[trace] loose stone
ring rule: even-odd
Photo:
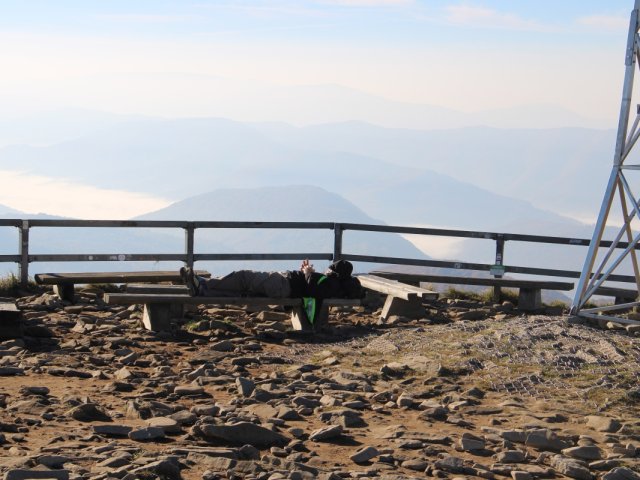
[[[287,444],[289,440],[283,435],[279,433],[249,422],[240,422],[232,425],[217,425],[207,424],[200,427],[201,432],[205,437],[218,439],[235,444],[249,444],[258,447],[269,447]]]
[[[309,439],[313,441],[324,441],[331,440],[337,438],[341,436],[343,432],[343,427],[339,425],[323,428],[316,430],[310,434]]]
[[[379,455],[379,451],[375,447],[367,446],[359,450],[354,454],[350,456],[351,461],[355,463],[365,463]]]
[[[165,437],[165,432],[163,428],[157,427],[147,427],[133,430],[128,434],[128,438],[135,441],[149,441],[154,440],[161,439]]]

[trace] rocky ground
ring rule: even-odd
[[[139,328],[140,309],[105,306],[97,289],[82,291],[75,305],[65,305],[48,293],[17,299],[25,320],[25,338],[0,342],[0,473],[8,480],[33,478],[80,479],[310,479],[513,478],[640,479],[640,420],[637,415],[640,398],[640,340],[635,327],[579,325],[559,315],[526,316],[509,304],[489,305],[460,300],[443,300],[428,306],[424,319],[412,320],[396,317],[381,325],[374,310],[333,312],[329,331],[310,336],[288,331],[288,314],[274,311],[248,312],[242,309],[208,308],[190,312],[173,333],[155,333]]]

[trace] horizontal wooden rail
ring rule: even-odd
[[[186,254],[36,254],[34,255],[29,255],[29,262],[84,262],[107,261],[186,261]]]
[[[493,265],[484,264],[434,260],[410,259],[394,257],[373,256],[363,255],[343,254],[341,258],[347,260],[355,262],[384,263],[402,265],[411,265],[431,267],[450,268],[464,270],[472,270],[489,271]]]
[[[19,230],[18,254],[0,255],[0,262],[10,262],[19,264],[21,283],[27,284],[29,263],[37,262],[170,261],[182,262],[191,267],[198,261],[296,260],[307,258],[314,260],[331,260],[344,259],[359,262],[395,264],[482,271],[488,271],[499,277],[503,273],[511,273],[570,278],[580,278],[580,271],[504,265],[504,244],[509,241],[575,246],[589,246],[590,240],[576,238],[446,229],[330,222],[259,222],[237,221],[167,221],[145,220],[78,220],[56,219],[0,219],[0,227],[13,227]],[[111,253],[89,254],[78,253],[70,254],[37,254],[29,251],[29,231],[34,228],[164,228],[185,230],[185,250],[179,253],[149,254]],[[342,238],[346,231],[357,231],[475,239],[493,241],[497,245],[494,264],[404,258],[343,253]],[[333,231],[334,243],[333,252],[267,253],[194,253],[194,237],[196,231],[206,229],[313,229]],[[608,279],[614,282],[635,283],[635,278],[630,275],[613,275]],[[608,248],[612,242],[603,240],[599,246]],[[629,243],[619,242],[617,248],[626,248]]]
[[[587,239],[520,234],[489,232],[428,228],[379,225],[354,224],[350,223],[341,223],[342,230],[349,230],[409,234],[479,239],[513,241],[564,245],[589,246],[591,240]],[[599,247],[607,247],[611,246],[612,242],[607,240],[602,240]],[[618,242],[618,248],[627,248],[628,242]],[[635,248],[640,249],[640,244]]]
[[[213,261],[226,261],[233,260],[237,261],[250,260],[301,260],[305,259],[314,260],[333,260],[333,253],[259,253],[253,254],[241,253],[225,254],[194,254],[194,259],[197,261],[202,261],[206,260]]]

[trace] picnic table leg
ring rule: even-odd
[[[171,328],[171,320],[174,318],[183,316],[184,309],[184,305],[179,303],[150,303],[144,305],[143,316],[142,321],[145,328],[151,331],[169,331]]]
[[[502,297],[501,292],[502,294],[501,287],[499,286],[496,286],[492,287],[492,301],[495,303],[500,303]]]
[[[533,311],[538,310],[542,308],[541,289],[537,288],[525,288],[521,287],[519,290],[518,308],[524,311]]]
[[[614,298],[614,304],[617,305],[628,303],[631,303],[637,301],[637,296],[620,295],[616,295]]]
[[[330,307],[324,303],[318,313],[314,326],[314,330],[318,331],[328,326],[329,322],[329,311]]]
[[[4,340],[17,338],[21,338],[23,334],[22,331],[22,314],[15,304],[11,302],[0,303],[0,340]]]
[[[313,331],[314,329],[307,319],[304,310],[302,306],[297,306],[292,308],[291,315],[291,321],[293,329],[297,331]]]
[[[74,304],[75,298],[75,291],[74,284],[65,282],[63,283],[55,284],[53,287],[53,291],[58,297],[64,301],[67,301]]]
[[[420,318],[425,316],[425,309],[422,303],[422,299],[417,298],[410,300],[406,300],[395,297],[391,295],[388,295],[383,306],[381,317],[383,321],[386,321],[389,317],[394,315],[403,316],[410,318]]]

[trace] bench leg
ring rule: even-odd
[[[0,340],[5,340],[17,338],[22,338],[22,316],[21,312],[14,303],[0,303]]]
[[[614,300],[614,304],[617,305],[628,303],[636,302],[637,301],[637,297],[636,297],[616,296]]]
[[[396,315],[411,318],[421,318],[425,316],[425,309],[420,298],[408,301],[388,295],[382,310],[381,318],[384,322],[391,316]]]
[[[291,318],[292,328],[297,331],[318,331],[327,326],[329,317],[329,306],[323,304],[321,308],[316,314],[316,319],[313,325],[310,324],[302,307],[294,307],[291,313]]]
[[[318,331],[328,326],[329,322],[329,306],[323,304],[319,312],[318,312],[314,327],[314,330]]]
[[[75,289],[73,283],[61,283],[53,285],[53,292],[58,295],[59,298],[70,303],[74,303],[75,297]]]
[[[293,330],[300,331],[313,331],[314,329],[312,325],[308,321],[305,313],[303,308],[301,306],[297,307],[293,307],[291,314],[291,322]]]
[[[184,312],[184,305],[179,303],[153,303],[144,305],[143,316],[142,321],[145,328],[151,331],[169,331],[171,328],[171,319],[178,317],[182,317]]]
[[[499,286],[495,286],[493,287],[492,288],[492,301],[495,303],[500,303],[502,298],[502,294],[501,287]]]
[[[518,308],[524,311],[533,311],[538,310],[542,308],[541,289],[535,288],[520,288],[519,293],[518,304]]]

